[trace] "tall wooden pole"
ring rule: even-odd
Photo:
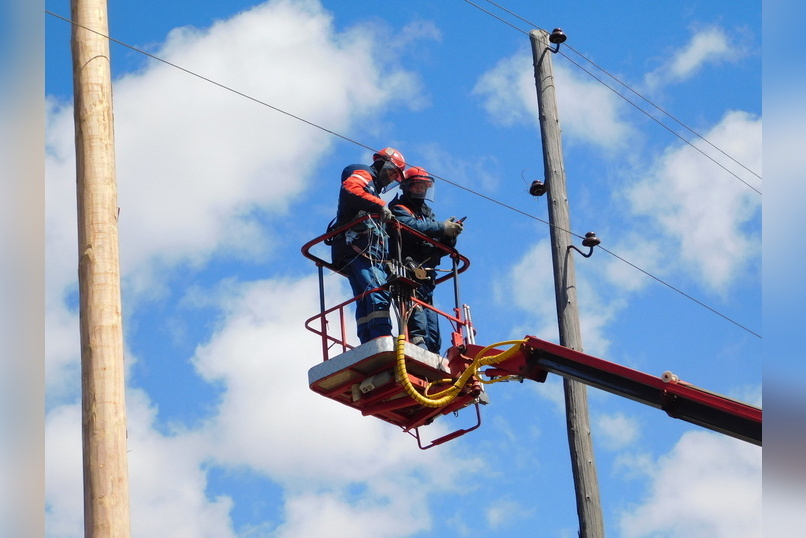
[[[561,345],[582,352],[573,257],[569,249],[571,242],[569,208],[561,142],[561,131],[557,112],[550,43],[548,33],[541,30],[531,30],[530,37],[533,54],[547,194],[556,301]],[[567,421],[567,428],[581,537],[597,538],[604,536],[604,528],[587,404],[587,391],[585,385],[574,380],[564,379],[564,387]]]
[[[115,166],[111,75],[109,49],[106,0],[71,0],[73,73],[74,77],[74,108],[77,184],[78,241],[82,394],[82,425],[85,538],[127,538],[130,534],[123,350],[117,218],[117,194]]]

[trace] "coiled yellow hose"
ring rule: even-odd
[[[396,373],[408,395],[419,404],[428,407],[435,408],[447,405],[456,397],[470,378],[475,375],[480,367],[498,363],[511,357],[520,351],[520,347],[526,340],[515,340],[496,343],[484,348],[453,384],[452,386],[434,395],[424,396],[416,390],[409,379],[406,367],[404,350],[405,344],[405,335],[401,334],[397,336],[396,349]],[[500,345],[514,345],[509,349],[495,355],[484,357],[484,353]]]

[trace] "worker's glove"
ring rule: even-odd
[[[391,210],[386,206],[384,206],[381,211],[381,221],[383,222],[387,222],[393,218],[393,214]]]
[[[458,236],[463,230],[463,224],[459,222],[454,221],[452,216],[451,218],[443,222],[444,232],[445,236],[449,238],[454,238]]]

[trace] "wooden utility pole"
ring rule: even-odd
[[[556,107],[555,88],[551,58],[554,47],[550,42],[548,33],[541,30],[531,30],[530,37],[533,54],[546,185],[557,311],[559,325],[560,345],[579,351],[583,351],[580,331],[573,258],[569,249],[571,245],[570,220],[561,142],[561,131]],[[605,536],[592,440],[589,423],[586,388],[584,384],[564,378],[564,387],[567,421],[567,427],[581,538],[596,538]]]
[[[82,392],[82,426],[85,538],[127,538],[130,534],[122,325],[117,220],[117,194],[115,164],[111,73],[106,0],[71,0],[74,107],[77,182],[78,258]]]

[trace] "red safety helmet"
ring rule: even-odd
[[[427,199],[433,201],[433,191],[434,179],[423,167],[411,167],[404,173],[404,177],[401,188],[405,194],[412,198],[421,199]]]
[[[402,154],[398,150],[388,147],[372,155],[374,163],[384,162],[377,168],[380,191],[385,192],[398,185],[403,180],[403,173],[405,166],[405,160]]]
[[[388,147],[382,150],[381,150],[373,155],[373,161],[383,160],[391,162],[396,167],[397,167],[402,174],[406,164],[403,155],[398,150]]]

